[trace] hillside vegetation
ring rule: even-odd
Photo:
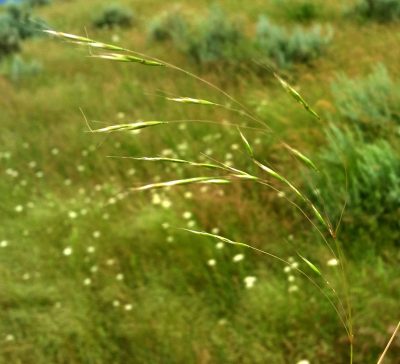
[[[217,5],[207,1],[119,0],[115,5],[103,0],[31,1],[29,7],[0,7],[0,199],[0,363],[46,364],[51,363],[138,363],[349,364],[349,339],[343,324],[325,296],[352,304],[354,335],[354,364],[375,364],[399,321],[400,157],[400,26],[398,1],[378,1],[375,10],[364,1],[302,0],[247,1],[222,0]],[[261,161],[294,182],[338,229],[337,242],[345,256],[348,293],[339,266],[319,233],[287,199],[307,208],[286,184],[270,179],[275,190],[243,180],[230,184],[197,184],[147,191],[133,191],[131,187],[210,174],[191,166],[113,158],[117,156],[176,158],[208,163],[220,162],[261,175],[249,156],[235,125],[239,126]],[[257,116],[252,119],[234,110],[238,105],[214,88],[177,70],[92,58],[95,50],[55,39],[40,31],[46,28],[84,36],[125,47],[181,67],[218,86]],[[155,120],[181,121],[125,133],[90,133],[85,118],[93,130],[121,123]],[[265,250],[290,262],[289,266],[257,252],[207,237],[192,234],[179,228],[206,231]],[[274,75],[275,71],[299,92],[322,118],[313,117],[283,89]],[[313,159],[320,172],[306,168],[284,147],[284,142]],[[399,364],[400,338],[394,340],[383,363]],[[210,100],[224,107],[173,102],[167,99],[183,97]],[[296,269],[304,271],[324,289],[320,291]]]

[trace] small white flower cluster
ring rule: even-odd
[[[244,258],[244,254],[235,254],[237,255],[233,256],[232,260],[236,263],[242,261]]]
[[[172,202],[164,195],[161,195],[158,193],[153,192],[152,197],[152,202],[154,205],[158,205],[166,209],[168,209],[172,206]]]
[[[331,267],[334,267],[339,265],[339,260],[335,259],[337,258],[331,258],[333,259],[329,259],[327,262],[327,265]]]
[[[248,289],[251,289],[254,285],[256,283],[257,279],[255,276],[248,276],[244,278],[245,287]]]
[[[133,305],[129,303],[128,303],[123,306],[123,307],[125,311],[131,311],[133,309]],[[112,304],[114,308],[119,308],[121,306],[121,302],[117,299],[113,301]]]
[[[7,247],[9,244],[7,240],[2,240],[0,243],[0,247],[3,248]]]
[[[63,254],[64,256],[68,256],[72,255],[73,251],[74,250],[70,247],[66,247],[65,249],[64,247]]]
[[[303,359],[299,361],[295,364],[310,364],[310,361],[305,359]]]
[[[291,293],[297,292],[299,289],[298,285],[295,284],[296,279],[294,275],[293,276],[293,271],[297,270],[299,266],[299,264],[293,257],[289,257],[288,260],[287,260],[289,264],[285,266],[284,271],[287,275],[287,279],[289,283],[288,292]]]

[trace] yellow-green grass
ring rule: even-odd
[[[201,119],[239,123],[244,119],[227,110],[168,102],[165,97],[191,97],[221,103],[227,102],[221,95],[178,73],[131,64],[121,64],[89,58],[87,50],[45,38],[24,43],[23,57],[41,60],[45,70],[37,76],[26,78],[16,85],[0,78],[2,142],[0,153],[11,152],[11,158],[0,158],[1,171],[18,170],[18,178],[3,174],[1,182],[0,241],[7,241],[7,246],[0,248],[1,315],[0,330],[0,363],[296,363],[303,358],[315,363],[345,363],[348,358],[348,339],[334,311],[315,288],[296,274],[292,284],[280,264],[236,247],[217,249],[213,240],[200,239],[175,228],[186,227],[209,231],[217,227],[221,234],[239,241],[249,241],[286,259],[299,251],[324,271],[336,285],[335,268],[325,264],[332,257],[309,226],[275,193],[244,183],[227,186],[192,186],[159,193],[162,201],[171,201],[169,209],[154,203],[158,198],[148,192],[117,195],[128,188],[162,180],[194,177],[194,169],[110,158],[106,156],[157,156],[167,149],[180,150],[178,157],[196,159],[210,148],[214,157],[224,161],[230,152],[238,167],[248,165],[246,153],[235,148],[242,141],[235,128],[210,124],[187,124],[183,131],[175,125],[163,125],[161,130],[143,129],[140,134],[96,135],[89,133],[79,107],[96,128],[141,120]],[[55,29],[84,35],[85,27],[92,38],[110,41],[113,34],[118,34],[122,45],[188,68],[215,83],[254,109],[277,132],[273,134],[245,133],[250,142],[260,139],[254,146],[257,152],[298,184],[303,179],[296,161],[280,144],[282,137],[293,147],[312,156],[324,141],[323,128],[326,122],[313,119],[279,87],[269,74],[259,77],[253,72],[236,74],[230,68],[199,70],[173,47],[148,43],[145,37],[146,25],[153,16],[168,8],[164,1],[121,1],[134,9],[139,19],[137,27],[128,30],[100,31],[91,28],[91,18],[105,1],[62,1],[38,11]],[[340,7],[332,1],[324,3],[331,13],[335,36],[327,54],[313,62],[313,67],[298,66],[288,77],[321,116],[334,109],[328,86],[338,71],[345,71],[352,75],[366,74],[372,62],[381,61],[398,77],[398,25],[362,25],[342,17]],[[355,318],[355,363],[375,363],[398,317],[399,281],[395,252],[389,250],[376,257],[366,254],[348,265]],[[250,35],[254,30],[249,20],[254,21],[266,1],[253,1],[246,5],[245,17],[242,2],[228,0],[219,2],[230,15],[240,14]],[[208,2],[183,2],[182,7],[193,14],[206,13]],[[264,7],[281,23],[292,24],[273,2]],[[257,276],[253,289],[246,289],[243,281],[246,276]],[[387,358],[394,363],[399,351],[399,344],[394,344]],[[232,262],[236,254],[245,254],[244,261]],[[183,218],[185,211],[192,211],[193,217]],[[295,285],[300,291],[288,293],[288,289]],[[308,265],[297,258],[298,262],[305,271]],[[216,259],[215,267],[209,265],[209,259]],[[192,192],[193,198],[185,198],[185,192]],[[162,223],[168,223],[172,228],[165,230]],[[64,255],[69,246],[73,254]],[[169,94],[156,94],[161,89]]]

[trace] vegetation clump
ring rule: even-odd
[[[398,20],[400,19],[400,0],[361,0],[356,6],[355,11],[359,14],[364,18],[376,20],[380,22],[388,22]]]
[[[246,57],[246,51],[247,43],[243,32],[238,23],[231,20],[227,16],[220,8],[212,8],[207,18],[191,29],[191,31],[183,34],[185,37],[180,43],[184,51],[191,59],[200,64],[212,62],[223,61],[232,62]]]
[[[133,25],[134,21],[134,15],[130,9],[116,4],[112,4],[103,9],[101,13],[93,20],[93,25],[97,28],[104,28],[125,27],[129,27]]]
[[[295,1],[297,2],[289,1],[284,4],[285,12],[290,19],[297,21],[306,23],[312,21],[316,19],[320,16],[321,11],[320,10],[320,6],[315,4],[315,3],[308,0]]]
[[[188,25],[186,21],[182,15],[179,11],[175,11],[171,12],[164,12],[159,16],[155,18],[149,23],[148,32],[148,36],[151,41],[159,42],[163,42],[168,40],[172,40],[178,42],[183,39],[186,39],[188,30]]]
[[[257,24],[256,41],[256,47],[260,53],[268,58],[279,68],[288,68],[294,63],[308,63],[322,54],[332,38],[333,33],[331,29],[328,29],[327,33],[323,34],[321,27],[317,25],[309,30],[306,30],[300,27],[295,28],[292,32],[288,32],[285,28],[274,24],[265,16],[261,16]]]
[[[388,137],[392,134],[397,132],[400,127],[400,84],[393,82],[387,68],[382,64],[375,66],[372,72],[364,78],[356,79],[349,79],[343,74],[339,75],[336,80],[332,85],[332,91],[336,108],[341,119],[349,123],[354,127],[360,128],[366,138],[371,139],[384,136]]]
[[[49,5],[51,2],[51,0],[25,0],[26,4],[33,7]]]
[[[348,241],[366,239],[370,245],[384,247],[388,241],[396,241],[399,237],[399,232],[400,225],[397,217],[400,209],[400,160],[398,151],[385,140],[381,139],[371,142],[366,141],[361,132],[347,127],[342,128],[332,125],[327,132],[328,146],[321,152],[321,159],[325,166],[325,176],[319,185],[318,195],[324,197],[324,205],[332,219],[340,220],[340,209],[338,209],[338,202],[347,199],[346,213],[344,218],[346,223],[343,224],[342,238]],[[346,169],[346,173],[343,168],[343,162]],[[380,236],[375,236],[378,231]]]
[[[23,40],[30,38],[36,35],[40,34],[39,30],[44,28],[45,24],[41,19],[35,18],[29,8],[21,5],[8,5],[3,13],[0,14],[0,58],[12,53],[19,51]]]

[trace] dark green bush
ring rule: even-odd
[[[369,237],[378,244],[383,244],[385,239],[392,242],[399,238],[400,220],[400,154],[388,142],[382,139],[371,142],[365,140],[361,131],[345,127],[341,129],[336,126],[331,126],[327,133],[328,145],[322,152],[320,157],[324,165],[325,176],[320,178],[318,182],[319,189],[318,194],[323,197],[324,207],[334,221],[338,221],[342,204],[346,196],[348,198],[343,227],[343,233],[348,234],[346,238],[347,242],[353,238]],[[379,237],[373,236],[373,232],[379,232]],[[347,186],[344,165],[347,171]]]
[[[382,22],[388,22],[400,19],[400,0],[361,0],[356,6],[355,11],[363,17],[376,20]]]
[[[93,24],[95,27],[100,28],[127,27],[132,26],[134,22],[134,17],[132,11],[128,8],[118,5],[110,5],[103,9],[101,13],[94,19]]]
[[[0,14],[0,58],[14,52],[19,51],[22,41],[26,39],[40,34],[40,30],[44,28],[44,22],[41,20],[32,16],[30,9],[21,5],[10,5],[6,7],[4,12]]]
[[[20,44],[21,40],[19,31],[13,22],[11,18],[7,15],[2,14],[0,17],[0,58],[11,53],[18,51],[20,48]]]
[[[51,2],[51,0],[25,0],[25,3],[30,6],[34,7],[39,6],[49,5]]]
[[[327,34],[323,34],[320,26],[315,26],[309,30],[298,27],[289,33],[285,28],[276,25],[271,22],[263,15],[259,20],[257,25],[256,42],[256,46],[261,55],[265,56],[273,61],[278,68],[288,68],[294,63],[300,62],[307,63],[321,55],[332,38],[332,29],[328,30]]]
[[[320,16],[320,4],[318,7],[315,3],[308,1],[303,0],[299,2],[297,0],[296,2],[290,1],[285,4],[285,12],[290,19],[301,22],[309,22],[316,19]]]

